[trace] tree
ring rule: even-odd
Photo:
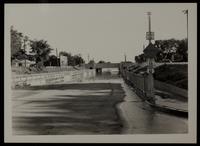
[[[105,63],[105,61],[101,60],[97,63]]]
[[[135,56],[135,62],[140,63],[147,61],[146,60],[146,58],[143,52],[142,54],[141,54],[137,56]]]
[[[31,51],[29,52],[35,54],[33,55],[35,59],[36,63],[36,65],[39,67],[41,67],[45,64],[43,63],[49,59],[49,53],[50,55],[52,48],[51,50],[49,43],[48,45],[47,41],[41,40],[37,41],[39,40],[34,40],[33,42],[31,39],[30,43]]]
[[[74,55],[74,56],[70,54],[72,53],[68,53],[64,51],[62,51],[58,54],[60,55],[67,56],[68,61],[68,65],[71,66],[79,65],[85,62],[83,58],[79,55]]]
[[[94,60],[90,60],[88,64],[95,64],[95,61]]]
[[[59,66],[58,61],[58,60],[57,56],[53,55],[50,55],[48,60],[44,62],[44,66]]]
[[[74,55],[73,57],[75,64],[76,65],[80,65],[84,63],[84,61],[82,57],[78,55]]]
[[[187,52],[188,50],[187,45],[187,41],[186,39],[182,40],[168,39],[170,40],[156,40],[154,45],[158,48],[160,49],[160,53],[158,53],[156,57],[156,61],[161,62],[165,61],[163,60],[176,61],[180,62],[187,61],[188,61],[188,56]]]
[[[182,57],[182,61],[186,62],[187,60],[188,62],[188,46],[187,48],[188,44],[187,39],[183,40],[180,40],[179,43],[177,50],[177,53],[181,55]]]
[[[21,56],[21,55],[26,53],[20,49],[22,49],[22,39],[23,37],[22,33],[18,32],[18,31],[13,29],[13,26],[11,26],[11,31],[10,29],[11,37],[11,60],[16,59],[23,59],[24,56]]]

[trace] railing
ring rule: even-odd
[[[121,74],[125,81],[131,85],[136,91],[138,93],[142,96],[145,97],[148,89],[148,76],[144,74],[138,74],[131,72],[130,72],[127,70],[121,70]],[[184,89],[178,88],[178,87],[155,80],[154,81],[154,88],[159,90],[162,91],[168,92],[173,94],[178,95],[185,98],[188,98],[188,91]]]
[[[147,80],[147,76],[145,75],[140,74],[136,74],[132,72],[130,72],[126,70],[122,70],[121,73],[122,76],[127,83],[131,85],[140,96],[144,97],[146,96],[147,88],[148,81]]]

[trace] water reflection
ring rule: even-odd
[[[181,133],[187,133],[188,131],[188,120],[184,118],[180,117],[178,117],[164,113],[156,111],[156,110],[141,100],[136,94],[131,87],[126,84],[123,80],[118,73],[118,70],[114,69],[104,69],[103,71],[102,69],[102,74],[97,74],[94,79],[93,82],[99,83],[102,82],[117,83],[115,82],[120,83],[124,90],[126,95],[124,98],[124,102],[122,102],[117,106],[121,117],[124,122],[124,127],[121,132],[123,134],[160,134]]]
[[[183,133],[187,133],[187,127],[188,121],[186,119],[163,113],[156,111],[151,107],[140,99],[130,87],[124,83],[123,79],[118,74],[118,70],[114,69],[106,69],[102,70],[102,74],[99,74],[90,79],[86,79],[82,76],[81,80],[74,80],[77,84],[67,84],[67,79],[65,85],[56,85],[39,88],[39,90],[34,86],[35,90],[23,91],[23,93],[17,90],[13,99],[14,116],[13,120],[15,124],[14,127],[17,128],[17,133],[23,129],[22,134],[28,133],[29,134],[78,134],[95,134],[93,133],[108,134],[144,134]],[[117,105],[118,111],[123,122],[123,127],[116,122],[116,117],[114,107],[110,104],[119,98],[121,99],[124,95],[123,90],[125,93],[124,101]],[[21,110],[16,110],[17,106]],[[105,113],[110,113],[107,117]],[[87,84],[88,82],[93,84]],[[121,83],[119,84],[113,84],[115,83]]]
[[[125,123],[127,124],[123,130],[122,133],[127,134],[157,134],[155,133],[161,134],[166,133],[164,134],[173,133],[187,133],[187,123],[188,123],[187,119],[159,112],[154,109],[150,106],[144,102],[132,91],[130,87],[129,87],[122,81],[121,83],[126,95],[124,99],[125,101],[120,104],[119,107],[121,111],[121,117],[126,121]]]

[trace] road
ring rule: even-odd
[[[107,79],[97,79],[84,83],[57,85],[42,87],[34,87],[27,89],[23,89],[13,90],[12,95],[12,109],[13,113],[12,117],[13,125],[13,134],[18,135],[61,135],[68,134],[72,135],[77,134],[146,134],[150,133],[152,134],[157,133],[161,134],[168,133],[187,133],[187,127],[188,123],[187,119],[156,111],[147,105],[125,84],[121,78]]]

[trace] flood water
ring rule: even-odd
[[[44,88],[38,87],[26,90],[19,90],[13,91],[13,122],[14,134],[27,135],[37,134],[41,135],[48,134],[54,135],[71,134],[153,134],[188,133],[188,120],[185,118],[179,117],[161,112],[155,110],[140,99],[133,91],[131,87],[124,83],[123,79],[118,74],[118,70],[114,69],[105,69],[100,75],[96,75],[96,77],[89,80],[71,84],[59,85],[55,85]]]
[[[124,101],[118,104],[117,107],[124,124],[124,128],[123,128],[121,133],[124,134],[159,134],[178,133],[187,133],[188,131],[188,119],[183,117],[177,117],[177,116],[158,111],[153,108],[141,100],[141,98],[135,93],[133,88],[127,85],[119,75],[117,75],[117,71],[116,70],[108,69],[101,75],[97,76],[96,81],[96,82],[101,81],[113,83],[120,83],[125,93]]]

